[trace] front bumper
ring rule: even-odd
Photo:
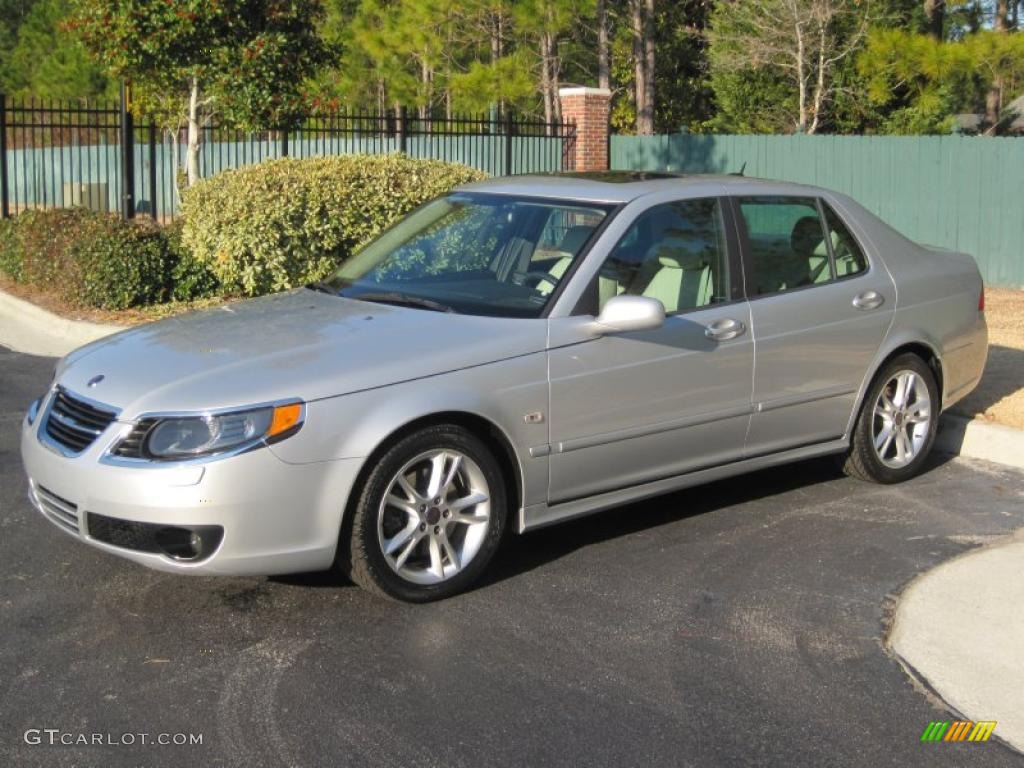
[[[304,464],[288,464],[264,448],[202,464],[119,466],[99,462],[101,456],[124,425],[116,421],[80,455],[66,458],[41,442],[37,436],[43,420],[38,417],[32,426],[22,420],[21,453],[30,484],[29,498],[37,509],[59,529],[97,548],[163,571],[204,574],[266,575],[327,569],[333,563],[344,507],[363,459],[344,459]],[[89,514],[113,520],[114,528],[154,532],[169,529],[199,530],[208,536],[199,556],[191,560],[173,557],[132,537],[114,538],[124,546],[117,546],[96,537],[112,540],[108,519],[104,533],[89,531]]]

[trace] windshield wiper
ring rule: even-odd
[[[325,281],[316,281],[306,285],[305,288],[315,291],[325,293],[336,296],[338,295],[338,290],[333,287],[332,285]]]
[[[348,297],[362,301],[418,307],[434,311],[449,313],[457,313],[452,307],[437,301],[396,292],[370,292]]]

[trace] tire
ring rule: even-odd
[[[940,408],[940,395],[933,371],[919,356],[908,352],[895,358],[882,367],[869,387],[854,429],[850,448],[843,463],[844,473],[862,480],[885,484],[899,483],[914,477],[922,470],[934,442]]]
[[[465,590],[480,576],[501,542],[507,517],[508,504],[503,472],[493,454],[481,440],[459,425],[445,424],[424,428],[397,441],[379,457],[359,490],[348,538],[339,543],[339,566],[359,586],[382,597],[409,602],[426,602],[446,598]]]

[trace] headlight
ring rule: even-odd
[[[114,448],[113,453],[118,456],[164,460],[184,459],[218,454],[257,446],[262,442],[275,442],[293,434],[302,426],[303,404],[297,402],[283,405],[262,407],[217,414],[182,417],[152,417],[141,420],[132,431]]]

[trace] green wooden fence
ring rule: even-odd
[[[744,175],[813,184],[846,193],[913,240],[968,252],[976,256],[986,283],[1024,288],[1024,138],[936,137],[663,135],[649,137],[613,136],[611,140],[611,168],[616,169],[663,170],[685,173],[731,173],[745,166]]]

